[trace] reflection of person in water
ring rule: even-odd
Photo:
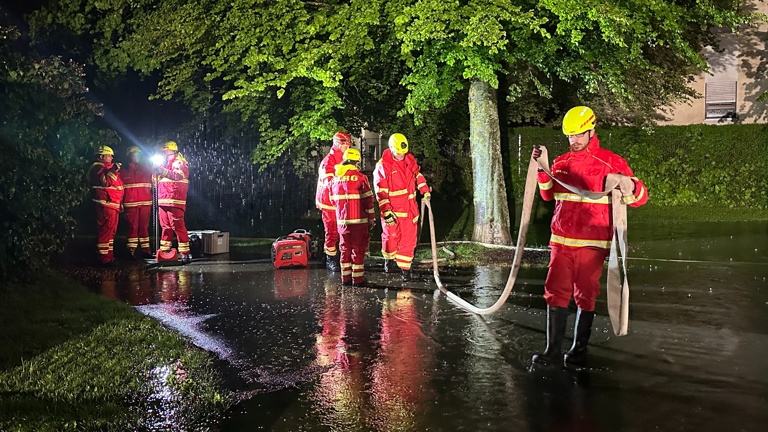
[[[434,397],[430,383],[433,358],[430,350],[424,349],[425,336],[423,335],[417,309],[410,291],[404,290],[399,292],[395,299],[384,300],[381,321],[381,337],[378,356],[373,371],[373,406],[375,410],[373,424],[387,424],[395,430],[419,430],[419,422],[415,415]]]
[[[327,408],[325,411],[335,416],[335,424],[356,424],[361,419],[364,408],[362,403],[364,387],[360,357],[354,353],[349,353],[346,340],[347,334],[347,317],[342,302],[342,297],[337,290],[337,285],[331,280],[325,280],[325,301],[320,323],[322,331],[316,335],[317,364],[327,369],[322,375],[316,392],[313,396],[319,405]]]
[[[136,306],[150,304],[154,303],[154,290],[148,273],[142,270],[133,267],[130,271],[128,276],[129,280],[129,284],[128,299],[131,305]]]
[[[117,290],[115,276],[114,272],[104,272],[100,277],[100,294],[111,299],[116,300],[122,300]]]
[[[191,283],[190,273],[183,271],[163,271],[156,274],[159,290],[159,299],[161,303],[188,303],[190,295]]]

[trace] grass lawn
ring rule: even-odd
[[[231,405],[233,396],[221,387],[221,379],[213,367],[211,354],[193,346],[176,334],[165,329],[157,322],[140,314],[131,307],[89,292],[83,286],[51,271],[34,284],[15,284],[0,288],[0,415],[0,431],[129,430],[152,429],[175,430],[204,429],[214,416]]]

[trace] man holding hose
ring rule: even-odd
[[[610,198],[606,196],[596,200],[585,198],[568,190],[539,168],[538,178],[540,194],[545,201],[556,201],[551,227],[549,271],[545,283],[544,297],[547,304],[547,345],[545,351],[532,357],[532,363],[546,365],[564,362],[565,366],[582,366],[586,364],[587,343],[591,334],[596,298],[599,294],[600,280],[604,261],[610,250],[613,228]],[[648,201],[648,192],[646,186],[634,176],[625,159],[610,151],[602,148],[595,131],[596,119],[594,112],[587,106],[576,106],[568,111],[564,117],[562,129],[569,141],[569,151],[555,159],[551,167],[552,174],[557,180],[580,189],[597,192],[604,191],[607,174],[620,174],[632,178],[634,190],[623,195],[622,202],[632,207],[639,207]],[[574,341],[569,351],[562,355],[561,347],[567,324],[568,308],[572,296],[578,309],[574,329]],[[541,148],[535,147],[531,156],[537,160],[542,154]]]

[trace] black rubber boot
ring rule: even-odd
[[[339,256],[340,255],[335,255],[337,256],[326,256],[326,268],[330,271],[335,272],[339,272],[340,270],[340,265],[338,260]]]
[[[536,354],[532,357],[532,362],[540,365],[559,364],[562,360],[562,343],[564,336],[567,323],[568,312],[568,308],[560,307],[553,307],[551,306],[547,308],[547,345],[544,352]]]
[[[576,319],[574,326],[574,339],[573,344],[569,351],[564,356],[564,364],[568,367],[582,367],[586,365],[587,353],[587,344],[590,337],[595,313],[594,311],[588,312],[578,308]]]
[[[401,269],[401,280],[407,282],[412,280],[412,274],[411,270],[409,270]]]
[[[396,264],[394,260],[389,260],[385,259],[384,266],[384,272],[387,273],[391,273],[397,268]]]

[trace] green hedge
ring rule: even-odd
[[[768,138],[768,127],[764,125],[692,125],[688,126],[661,126],[650,129],[631,127],[598,127],[597,131],[603,147],[611,150],[627,159],[636,176],[643,180],[649,189],[650,203],[655,206],[700,206],[721,208],[768,209]],[[567,141],[559,128],[524,127],[514,129],[510,134],[509,153],[513,157],[507,162],[515,198],[521,198],[528,156],[534,144],[547,145],[551,159],[567,151]],[[520,136],[520,154],[524,165],[519,167],[518,150],[518,136]]]

